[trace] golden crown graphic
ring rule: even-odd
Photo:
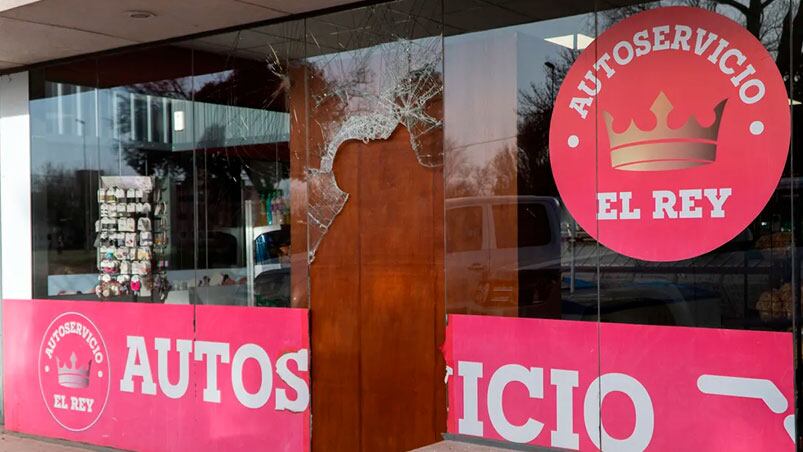
[[[720,123],[727,99],[722,100],[714,107],[715,121],[708,127],[703,127],[692,115],[682,127],[674,129],[669,127],[667,117],[674,107],[664,93],[660,92],[649,109],[656,116],[656,126],[652,130],[646,131],[639,129],[633,120],[625,131],[619,134],[613,131],[613,116],[607,112],[603,113],[610,142],[612,167],[616,169],[628,171],[661,171],[676,170],[709,164],[715,161]]]
[[[70,388],[85,388],[89,386],[89,375],[91,366],[91,362],[90,360],[86,367],[78,368],[76,354],[73,352],[70,358],[70,367],[64,366],[62,367],[57,358],[58,372],[58,381],[60,386]]]

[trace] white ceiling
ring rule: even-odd
[[[355,0],[0,0],[0,70],[61,58],[224,28],[350,3]],[[155,16],[144,20],[130,18],[126,11],[150,11]]]

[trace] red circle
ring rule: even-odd
[[[790,137],[790,110],[786,87],[774,61],[761,43],[742,26],[715,12],[691,7],[657,8],[631,16],[608,29],[581,53],[566,75],[556,99],[550,129],[550,157],[553,174],[564,203],[580,226],[605,246],[624,255],[649,261],[674,261],[698,256],[722,246],[745,229],[760,213],[775,190],[786,163]],[[617,194],[610,206],[618,211],[613,219],[598,219],[599,194]],[[619,42],[629,42],[637,54],[622,66],[615,61],[613,49]],[[631,193],[630,209],[640,209],[636,219],[622,217],[622,193]],[[651,50],[638,55],[645,46],[636,42],[636,34],[645,32]],[[672,107],[651,109],[662,92]],[[586,78],[589,71],[600,80],[599,91],[593,96],[594,83]],[[766,88],[763,97],[752,104],[750,97],[759,93],[758,82]],[[656,197],[667,205],[655,219]],[[590,100],[592,105],[580,109],[577,99]],[[714,205],[724,199],[720,218]],[[689,200],[684,217],[682,194]],[[595,69],[594,65],[606,54],[610,56]],[[591,97],[579,87],[584,80]],[[684,41],[685,27],[691,30],[690,38]],[[707,47],[703,47],[713,32],[715,36]],[[726,101],[718,115],[715,107]],[[675,203],[671,199],[664,191],[673,192]],[[613,119],[609,130],[607,114]],[[584,119],[578,109],[587,111]]]
[[[108,401],[111,383],[109,357],[105,342],[98,328],[88,317],[76,312],[66,312],[56,317],[45,330],[39,352],[38,369],[40,388],[44,403],[55,422],[68,431],[83,431],[92,427],[100,418]]]

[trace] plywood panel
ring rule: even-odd
[[[433,405],[439,377],[435,364],[438,355],[435,343],[438,327],[435,306],[444,303],[437,289],[438,275],[442,270],[442,263],[435,262],[436,222],[442,222],[442,212],[435,212],[434,205],[443,194],[436,191],[435,179],[440,178],[440,169],[426,169],[419,164],[410,146],[407,130],[399,127],[389,140],[367,144],[360,154],[360,208],[362,213],[361,230],[361,295],[363,423],[362,430],[363,450],[407,450],[431,443],[437,439],[438,431],[434,430],[435,413],[446,405]]]
[[[350,198],[327,232],[308,271],[311,316],[313,451],[383,451],[406,450],[437,441],[445,429],[446,403],[440,347],[444,331],[443,258],[443,189],[441,168],[427,168],[418,163],[406,129],[400,128],[387,140],[368,142],[349,141],[340,147],[333,167],[339,186]],[[304,165],[316,167],[322,140],[318,123],[326,123],[334,118],[319,108],[313,116],[294,120],[293,126],[304,130],[302,137],[293,132],[293,139],[305,143],[292,145],[291,150],[305,149],[305,158],[291,157],[293,177],[302,177]],[[294,85],[294,93],[307,95],[323,88],[319,77],[308,76],[305,86]],[[304,293],[302,281],[293,268],[294,295]],[[304,113],[302,98],[291,96],[291,105],[297,113]],[[442,146],[442,136],[438,133],[428,138],[427,146]],[[293,224],[294,253],[299,252],[295,237],[307,228]],[[293,209],[305,199],[293,196]],[[298,274],[305,276],[304,269],[298,268]]]
[[[360,450],[361,411],[360,406],[361,391],[360,344],[360,293],[359,230],[361,213],[358,208],[360,196],[358,189],[358,154],[351,144],[346,144],[341,150],[335,163],[335,169],[341,188],[351,194],[350,199],[319,247],[314,263],[310,267],[310,285],[312,368],[313,449],[323,451]]]

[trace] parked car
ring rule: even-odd
[[[486,314],[510,316],[560,317],[560,261],[561,247],[560,224],[560,204],[556,198],[539,196],[493,196],[446,199],[446,275],[447,309],[450,313]]]

